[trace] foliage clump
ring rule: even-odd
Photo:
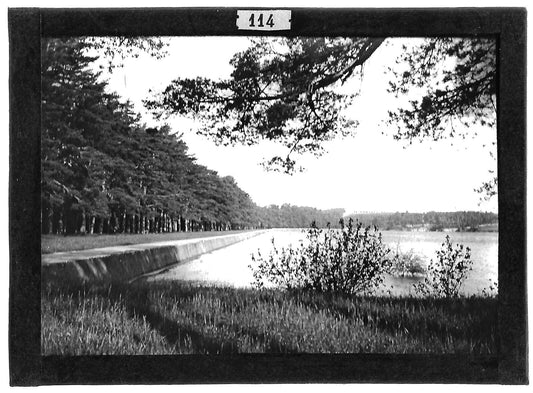
[[[420,295],[448,298],[455,298],[459,296],[459,291],[467,276],[468,272],[472,270],[472,263],[469,247],[465,247],[461,244],[458,244],[454,247],[448,234],[440,249],[436,251],[437,261],[431,261],[427,269],[427,274],[423,282],[414,284],[415,292]]]
[[[389,273],[394,276],[399,277],[408,277],[421,276],[425,275],[426,271],[424,261],[421,256],[415,253],[413,248],[406,252],[401,252],[399,244],[395,253],[391,260],[391,264]]]
[[[240,144],[250,146],[265,140],[275,142],[287,150],[286,156],[274,156],[264,162],[264,168],[292,174],[300,170],[293,156],[308,153],[318,157],[325,152],[324,143],[335,138],[351,135],[355,130],[357,122],[347,117],[345,111],[355,96],[334,90],[353,77],[362,75],[362,66],[379,47],[385,39],[374,37],[340,38],[317,37],[263,38],[251,40],[250,47],[234,55],[230,63],[233,69],[230,78],[217,80],[199,77],[194,79],[186,78],[175,79],[163,91],[157,92],[143,102],[156,118],[165,118],[172,115],[187,115],[201,122],[198,132],[219,144],[228,145]]]
[[[306,241],[301,241],[299,247],[287,247],[277,248],[272,239],[273,249],[268,256],[264,257],[259,251],[257,256],[252,255],[252,260],[256,262],[256,266],[251,266],[255,280],[254,285],[258,288],[262,288],[267,282],[286,289],[308,289],[321,292],[362,293],[366,294],[371,293],[382,284],[384,274],[389,268],[388,255],[390,251],[382,242],[382,236],[376,227],[365,227],[359,222],[354,223],[350,218],[346,226],[341,219],[339,229],[319,229],[314,224],[307,230]]]

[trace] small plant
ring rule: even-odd
[[[415,291],[418,295],[450,298],[455,298],[459,296],[459,291],[466,277],[468,272],[472,270],[472,262],[470,258],[470,248],[458,243],[454,248],[448,235],[447,235],[441,249],[436,251],[437,257],[437,261],[431,261],[427,269],[427,274],[423,282],[414,284]]]
[[[398,243],[396,250],[396,252],[391,261],[390,274],[397,277],[404,277],[408,276],[412,277],[419,276],[424,276],[426,272],[423,259],[417,254],[412,249],[407,252],[402,252]]]
[[[383,281],[383,276],[390,266],[388,258],[389,250],[382,242],[381,234],[376,228],[364,227],[358,221],[355,226],[351,218],[346,226],[341,219],[341,229],[318,229],[314,223],[307,231],[307,242],[302,241],[297,248],[290,247],[278,249],[273,241],[273,249],[265,259],[259,251],[257,256],[252,255],[252,260],[256,262],[256,266],[251,266],[255,280],[254,285],[258,288],[262,288],[268,282],[280,287],[288,289],[302,288],[325,292],[362,293],[372,293]]]
[[[482,289],[481,296],[486,297],[496,297],[498,293],[498,282],[496,281],[492,281],[490,278],[489,281],[489,286],[487,289],[486,287]]]

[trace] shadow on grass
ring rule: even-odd
[[[66,284],[59,287],[44,287],[42,296],[50,298],[61,295],[66,296],[72,296],[80,305],[85,298],[103,296],[111,303],[121,304],[125,309],[129,318],[137,318],[144,319],[149,325],[151,329],[158,332],[179,353],[214,354],[233,354],[237,352],[237,343],[226,340],[222,341],[204,335],[196,330],[182,325],[162,315],[151,306],[149,296],[149,290],[145,287],[120,283],[102,285],[76,285]],[[185,290],[182,295],[185,298],[192,298],[193,293]],[[133,336],[134,341],[140,339]]]
[[[353,321],[358,321],[370,329],[376,329],[390,336],[400,335],[425,342],[460,343],[456,350],[474,353],[496,353],[497,298],[484,298],[476,297],[452,300],[409,298],[369,298],[335,294],[308,293],[304,291],[242,291],[238,293],[221,289],[209,289],[206,299],[216,299],[217,303],[209,305],[202,313],[190,306],[198,302],[198,294],[207,289],[176,283],[159,284],[155,283],[115,283],[110,285],[83,287],[65,287],[48,289],[48,295],[53,297],[55,293],[72,294],[80,300],[90,296],[101,296],[124,307],[129,318],[141,318],[147,322],[151,330],[158,332],[177,353],[214,354],[234,354],[242,352],[298,353],[298,349],[268,331],[257,329],[251,324],[238,324],[222,319],[207,322],[203,319],[211,315],[210,307],[220,307],[226,304],[232,307],[232,312],[239,313],[243,305],[265,302],[281,308],[288,302],[307,307],[313,312],[324,312],[328,314],[341,316]],[[164,312],[174,302],[181,304],[187,309],[176,318]]]
[[[305,291],[291,291],[286,293],[290,299],[305,306],[310,307],[347,318],[360,321],[365,325],[372,325],[379,330],[392,335],[402,331],[412,337],[426,338],[429,333],[443,342],[458,339],[469,340],[474,344],[473,352],[496,351],[497,308],[498,302],[497,297],[470,297],[453,299],[433,298],[398,297],[374,297],[370,299],[363,297],[355,297],[336,293],[310,294]],[[480,343],[486,343],[486,348],[481,348]]]
[[[148,289],[138,286],[128,286],[124,284],[114,284],[109,292],[110,299],[117,301],[121,298],[130,317],[137,317],[144,318],[151,328],[158,331],[175,349],[179,353],[183,351],[202,354],[233,354],[237,352],[238,347],[236,343],[228,340],[218,340],[214,338],[206,336],[194,329],[184,326],[154,310],[149,297]],[[183,298],[192,298],[192,293],[183,293]]]
[[[116,287],[117,295],[122,295],[126,302],[126,307],[130,316],[144,316],[153,329],[157,330],[168,342],[173,344],[178,353],[188,346],[194,353],[207,354],[236,354],[241,352],[239,344],[236,340],[230,338],[218,339],[209,337],[195,329],[185,326],[167,317],[156,311],[151,303],[149,294],[152,289],[144,285],[135,285],[127,287]],[[263,351],[270,353],[297,353],[296,349],[281,343],[280,339],[254,329],[238,326],[221,321],[215,326],[221,329],[225,328],[239,334],[248,336],[250,341],[260,345]],[[167,295],[185,302],[191,302],[198,291],[191,286],[173,286],[169,285],[157,288]]]

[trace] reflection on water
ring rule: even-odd
[[[253,280],[252,270],[248,267],[252,263],[251,255],[259,250],[266,256],[272,248],[271,239],[275,239],[276,246],[298,245],[305,237],[305,233],[299,230],[281,230],[273,230],[242,242],[205,254],[198,258],[186,263],[178,265],[164,272],[149,278],[149,280],[179,280],[196,281],[220,285],[228,285],[236,287],[250,287]],[[473,268],[462,289],[463,293],[479,293],[483,289],[489,287],[490,281],[497,282],[498,258],[498,233],[449,233],[453,243],[460,243],[471,248],[471,258],[474,262]],[[435,256],[435,251],[440,248],[446,234],[441,232],[417,232],[383,231],[383,240],[394,252],[398,247],[403,253],[411,250],[422,258],[426,264]],[[400,278],[388,276],[385,281],[383,290],[390,291],[394,294],[407,294],[412,292],[412,284],[422,279],[410,277]]]
[[[490,286],[492,282],[497,282],[498,272],[498,234],[486,232],[471,233],[465,232],[458,233],[426,232],[383,231],[383,239],[394,252],[398,246],[403,253],[412,249],[414,253],[420,256],[427,265],[431,259],[435,259],[435,253],[441,246],[445,239],[446,234],[450,235],[451,240],[454,245],[458,243],[471,248],[472,270],[463,285],[462,292],[466,294],[475,294]],[[419,278],[403,278],[387,277],[385,284],[394,286],[392,293],[404,294],[412,292],[412,284],[423,279]]]
[[[295,230],[273,230],[249,239],[203,255],[189,262],[178,265],[165,272],[148,279],[151,280],[175,280],[198,281],[238,287],[250,287],[253,280],[252,270],[248,267],[252,262],[251,255],[259,250],[266,255],[272,247],[272,238],[275,238],[276,246],[286,246],[299,244],[299,240],[306,237],[301,231]]]

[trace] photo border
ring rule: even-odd
[[[433,9],[335,9],[279,8],[292,10],[292,28],[290,32],[237,31],[235,23],[237,9],[262,9],[255,7],[233,8],[113,9],[8,9],[10,71],[10,135],[9,222],[10,258],[9,341],[10,383],[16,386],[62,384],[276,383],[343,382],[486,383],[527,384],[526,234],[526,169],[525,83],[526,63],[526,10],[521,8]],[[40,237],[40,43],[41,37],[62,37],[83,35],[244,36],[377,36],[400,37],[447,36],[491,36],[498,40],[498,96],[497,119],[499,250],[498,356],[430,355],[333,354],[263,355],[95,356],[41,356],[40,337],[40,278],[41,260]]]

